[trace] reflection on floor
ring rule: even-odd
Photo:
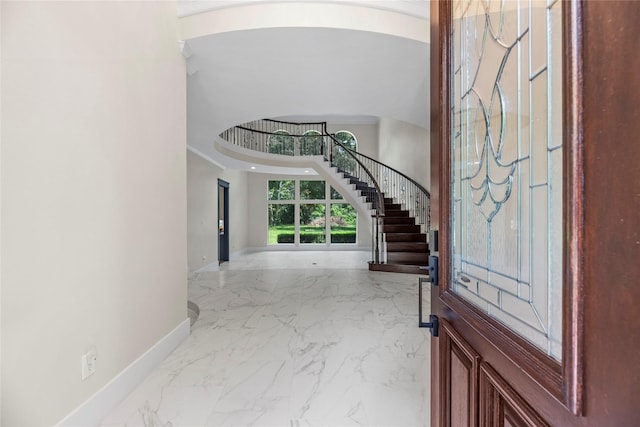
[[[188,339],[103,421],[102,426],[270,426],[286,427],[311,426],[427,426],[429,418],[429,335],[427,330],[417,328],[417,275],[369,272],[366,263],[368,252],[271,252],[248,253],[222,265],[220,271],[193,274],[189,283],[189,299],[200,307],[200,315]]]

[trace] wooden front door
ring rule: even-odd
[[[640,426],[640,165],[640,5],[633,1],[534,1],[453,0],[431,2],[431,162],[432,228],[439,230],[439,287],[431,287],[432,313],[440,318],[439,336],[432,338],[431,426]]]

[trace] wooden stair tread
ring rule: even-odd
[[[391,263],[379,264],[369,262],[369,270],[372,271],[390,272],[412,274],[428,275],[428,273],[418,265],[395,264]]]

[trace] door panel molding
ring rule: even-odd
[[[451,325],[448,321],[443,319],[441,325],[439,349],[440,349],[440,377],[444,379],[441,383],[440,395],[442,396],[440,409],[441,417],[441,426],[476,426],[478,422],[478,389],[480,356],[462,337]]]
[[[583,351],[583,274],[584,242],[583,169],[583,98],[581,29],[582,25],[582,3],[577,1],[563,1],[563,95],[563,143],[566,148],[563,155],[563,267],[563,358],[561,362],[557,362],[520,336],[467,302],[450,289],[451,257],[449,244],[443,244],[439,254],[441,258],[439,300],[447,307],[495,346],[512,362],[521,367],[528,376],[575,415],[582,415],[583,373],[582,355]],[[449,50],[451,33],[452,3],[448,0],[438,2],[438,38],[432,38],[432,43],[437,43],[440,51],[439,72],[439,109],[442,113],[439,118],[439,201],[439,226],[441,236],[451,236],[450,220],[452,213],[449,201],[451,192],[451,133],[450,117],[448,113],[451,109],[450,76],[451,54]]]
[[[548,425],[515,391],[488,363],[482,362],[480,366],[479,392],[480,396],[480,427],[484,427],[505,426],[510,425],[516,427],[546,427]]]

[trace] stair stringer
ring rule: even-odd
[[[368,230],[371,230],[372,222],[372,218],[375,214],[372,208],[372,204],[366,201],[366,197],[361,195],[359,190],[356,190],[355,184],[351,184],[336,167],[332,166],[320,156],[313,156],[319,158],[314,169],[320,175],[336,189],[341,193],[345,200],[353,206],[359,214],[358,221],[365,220]]]

